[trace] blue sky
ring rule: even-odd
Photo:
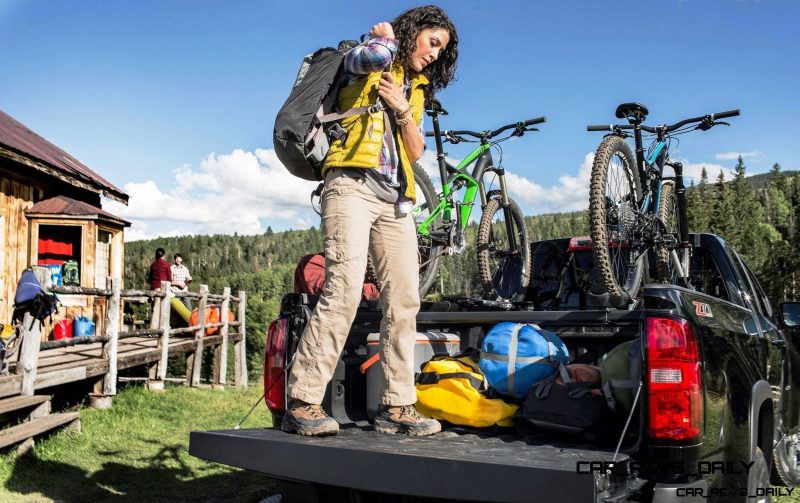
[[[377,21],[390,20],[413,2],[150,1],[47,1],[0,0],[0,43],[4,64],[0,74],[0,108],[132,194],[129,208],[107,203],[106,208],[134,222],[127,239],[182,233],[252,233],[319,224],[308,204],[309,185],[287,178],[270,148],[274,115],[288,94],[302,56],[318,47],[357,37]],[[446,128],[486,129],[517,120],[546,114],[542,132],[505,143],[503,164],[514,176],[511,190],[527,214],[586,207],[588,167],[601,134],[585,132],[585,124],[611,122],[617,103],[639,100],[650,108],[652,124],[741,107],[743,116],[731,119],[732,127],[684,135],[673,155],[697,173],[703,164],[713,171],[733,168],[736,153],[743,153],[750,173],[765,172],[777,161],[786,169],[800,169],[796,129],[800,108],[797,96],[800,4],[794,1],[743,0],[517,1],[484,2],[465,0],[440,2],[459,30],[458,80],[439,95],[450,115],[442,120]],[[462,157],[468,151],[460,146],[447,149],[452,158]],[[431,144],[424,161],[432,169]]]

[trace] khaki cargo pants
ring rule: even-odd
[[[394,204],[380,200],[364,182],[347,176],[338,169],[327,174],[321,199],[326,271],[325,289],[303,334],[294,358],[288,381],[289,396],[313,404],[321,404],[326,389],[342,351],[361,298],[368,253],[371,253],[378,278],[382,285],[380,299],[383,314],[379,348],[385,387],[380,399],[381,404],[397,406],[414,404],[416,400],[413,361],[416,336],[416,316],[419,309],[417,241],[414,221],[410,214],[399,217]]]

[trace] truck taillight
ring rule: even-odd
[[[264,362],[264,379],[265,401],[270,410],[285,411],[285,378],[284,373],[285,367],[288,324],[288,318],[282,317],[271,322],[267,331]]]
[[[649,406],[649,434],[651,438],[675,440],[688,440],[698,437],[702,431],[703,405],[700,358],[696,339],[687,321],[679,318],[651,317],[646,320]]]

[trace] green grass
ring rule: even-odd
[[[189,432],[195,430],[233,428],[262,394],[262,387],[256,381],[248,390],[240,391],[229,388],[224,391],[168,386],[164,393],[149,392],[138,386],[129,386],[118,394],[111,410],[80,409],[82,433],[62,431],[36,443],[33,454],[17,458],[11,453],[0,454],[0,502],[190,501],[199,502],[226,501],[257,502],[274,492],[273,483],[265,476],[198,459],[188,454]],[[268,426],[272,419],[261,403],[243,426],[248,427]]]

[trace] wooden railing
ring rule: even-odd
[[[170,341],[172,337],[179,337],[186,341],[191,334],[196,344],[187,357],[186,385],[197,386],[200,382],[202,359],[207,329],[217,328],[219,332],[211,346],[215,347],[212,383],[216,386],[225,386],[227,382],[228,343],[233,339],[234,357],[234,386],[247,387],[246,344],[246,291],[239,291],[237,296],[232,296],[230,288],[226,287],[221,295],[209,293],[207,285],[200,285],[200,292],[171,292],[170,282],[163,282],[160,290],[121,290],[119,278],[110,278],[106,289],[60,286],[51,286],[50,291],[57,294],[106,297],[106,314],[101,335],[86,337],[76,337],[53,341],[41,341],[42,324],[27,313],[23,321],[23,336],[16,368],[16,372],[21,375],[21,392],[23,396],[33,395],[37,376],[37,366],[40,351],[77,345],[97,343],[102,343],[101,358],[107,360],[108,370],[102,380],[102,390],[96,389],[96,393],[109,397],[116,394],[119,340],[135,337],[159,337],[158,348],[160,356],[155,364],[150,363],[149,382],[150,389],[162,389],[167,376]],[[121,331],[123,300],[146,297],[152,304],[150,329]],[[198,300],[198,325],[182,328],[171,328],[170,323],[171,299],[187,297]],[[206,323],[206,310],[209,301],[220,302],[220,323]],[[51,381],[53,385],[74,380],[74,376],[64,376],[63,380],[55,377]],[[236,303],[236,321],[228,321],[232,302]],[[66,374],[73,369],[65,369]]]

